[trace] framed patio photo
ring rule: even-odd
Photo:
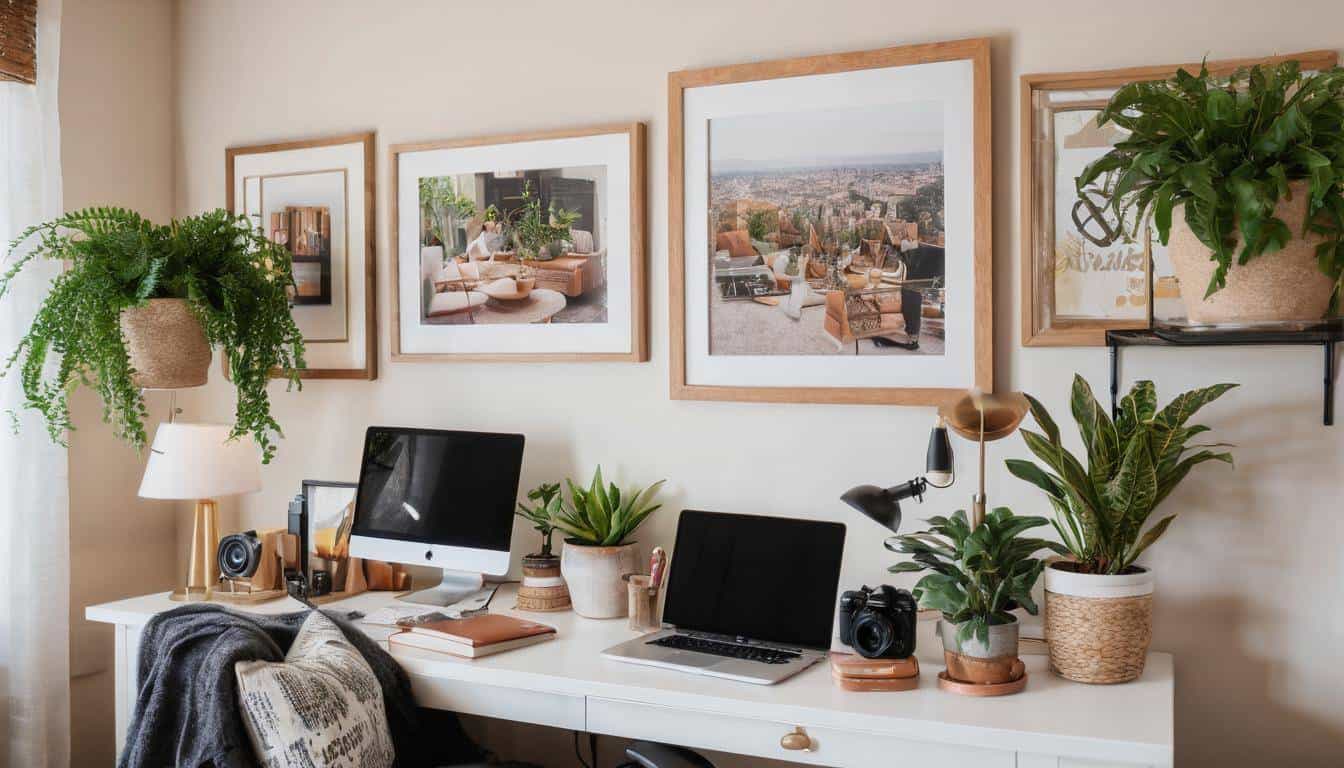
[[[1103,346],[1107,330],[1146,329],[1156,323],[1183,324],[1186,312],[1166,249],[1149,226],[1124,234],[1099,192],[1078,193],[1073,181],[1088,164],[1104,155],[1127,134],[1115,125],[1097,126],[1096,119],[1116,89],[1130,82],[1167,79],[1181,69],[1197,74],[1200,62],[1186,64],[1138,67],[1101,71],[1022,75],[1021,80],[1021,186],[1022,272],[1021,339],[1024,346]],[[1300,61],[1304,71],[1333,68],[1338,57],[1334,51],[1314,51],[1266,58],[1211,61],[1205,65],[1215,76],[1227,76],[1242,67],[1291,59]]]
[[[226,148],[226,198],[229,211],[247,216],[258,230],[290,252],[293,264],[292,315],[304,338],[306,366],[299,376],[311,379],[375,379],[377,375],[377,337],[375,300],[374,219],[374,133],[368,132],[315,139]]]
[[[669,250],[671,297],[671,395],[675,399],[932,405],[972,386],[992,391],[991,133],[989,39],[973,39],[670,73],[669,78]]]
[[[391,208],[393,254],[392,360],[397,361],[644,361],[648,359],[645,271],[646,247],[645,124],[636,123],[397,145],[389,149],[394,190]]]

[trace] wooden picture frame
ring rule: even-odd
[[[990,39],[978,38],[711,68],[669,73],[668,83],[669,147],[669,239],[671,330],[671,397],[675,399],[802,403],[830,403],[934,405],[975,386],[989,392],[993,387],[992,232],[992,173]],[[966,273],[974,285],[961,295],[971,301],[959,349],[966,355],[960,363],[966,375],[941,386],[823,385],[784,382],[778,385],[705,383],[688,376],[688,233],[709,210],[688,211],[687,198],[692,191],[687,182],[687,94],[698,89],[790,78],[792,82],[815,76],[849,73],[859,77],[867,70],[885,71],[920,65],[966,62],[966,93],[956,97],[964,107],[968,136],[966,181],[970,186],[965,205],[971,220],[962,222]],[[784,355],[786,360],[835,359],[805,353]],[[702,360],[712,355],[696,353]]]
[[[394,362],[646,362],[649,358],[647,284],[647,127],[643,121],[437,141],[401,143],[389,146],[388,155],[392,184],[390,204],[391,296],[391,357]],[[565,147],[567,140],[602,140],[617,137],[628,144],[622,161],[628,169],[628,195],[623,198],[628,210],[628,222],[621,222],[617,229],[628,229],[628,235],[612,241],[625,243],[629,255],[623,259],[604,253],[602,271],[607,293],[620,287],[628,291],[628,318],[610,323],[612,332],[626,335],[621,349],[583,350],[553,352],[537,347],[546,341],[528,341],[532,348],[520,350],[497,350],[428,351],[412,349],[404,338],[411,312],[402,302],[408,297],[401,270],[407,266],[409,248],[407,194],[401,187],[410,177],[401,165],[413,156],[443,151],[468,150],[522,151],[539,146]],[[455,171],[459,175],[483,175],[494,168],[515,166],[473,167],[471,174]],[[626,273],[619,285],[606,277],[613,271]],[[536,327],[539,323],[517,323],[503,327]],[[525,176],[536,168],[518,166],[518,173]],[[546,319],[547,328],[562,325]],[[421,323],[425,322],[423,307],[418,316]]]
[[[1144,329],[1151,326],[1153,313],[1152,233],[1143,247],[1148,307],[1142,320],[1061,319],[1054,316],[1054,253],[1041,247],[1044,241],[1054,242],[1053,201],[1048,208],[1044,203],[1045,170],[1053,168],[1053,142],[1046,158],[1043,136],[1049,133],[1039,121],[1041,114],[1052,114],[1064,108],[1042,103],[1052,94],[1078,94],[1077,108],[1091,108],[1105,102],[1105,94],[1131,82],[1167,79],[1180,70],[1198,74],[1201,62],[1173,65],[1145,66],[1106,70],[1021,75],[1019,88],[1020,146],[1021,306],[1021,343],[1025,346],[1104,346],[1107,330]],[[1270,57],[1230,59],[1205,63],[1214,76],[1227,76],[1243,67],[1298,59],[1304,70],[1329,69],[1338,63],[1336,51],[1318,50]]]
[[[345,272],[342,278],[345,334],[324,334],[324,338],[304,339],[309,366],[299,372],[300,378],[376,380],[378,366],[376,284],[375,158],[376,142],[375,132],[361,132],[326,137],[232,147],[225,149],[226,207],[232,213],[239,214],[252,179],[264,180],[338,174],[343,187],[342,234]],[[330,244],[322,267],[322,296],[329,305],[332,295],[330,271]],[[238,172],[241,164],[266,165],[266,173],[258,174],[255,167]],[[314,357],[330,357],[330,364],[312,362]],[[302,261],[316,263],[318,259],[304,257]],[[295,302],[297,307],[317,302]],[[258,220],[258,225],[266,230],[266,222]],[[362,221],[353,218],[357,213]]]

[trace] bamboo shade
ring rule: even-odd
[[[32,84],[36,82],[36,26],[37,0],[0,0],[0,81],[15,81]]]

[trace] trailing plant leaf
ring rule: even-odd
[[[1130,134],[1076,177],[1077,191],[1103,195],[1131,237],[1151,218],[1162,244],[1168,243],[1174,206],[1180,205],[1191,231],[1211,250],[1216,266],[1205,297],[1222,288],[1234,258],[1239,265],[1282,248],[1295,235],[1320,234],[1326,242],[1316,250],[1320,270],[1338,282],[1344,270],[1344,113],[1344,68],[1302,75],[1298,61],[1242,69],[1225,79],[1213,78],[1203,66],[1197,76],[1180,70],[1171,80],[1130,84],[1118,89],[1097,118],[1098,126],[1113,123]],[[1307,181],[1310,199],[1303,222],[1285,222],[1273,215],[1278,202],[1289,197],[1289,181]],[[1244,243],[1239,253],[1233,253],[1238,232]]]
[[[133,373],[119,324],[120,312],[155,298],[183,298],[201,324],[209,344],[225,354],[237,396],[232,438],[252,434],[268,463],[275,453],[274,439],[283,433],[271,414],[267,390],[273,371],[280,371],[292,385],[302,387],[297,372],[304,367],[302,335],[291,317],[288,289],[293,285],[291,254],[256,231],[245,218],[217,210],[158,226],[127,209],[100,207],[75,211],[27,229],[8,245],[14,264],[0,276],[0,300],[8,292],[11,281],[34,258],[66,260],[70,268],[55,278],[26,335],[0,368],[1,377],[17,366],[26,406],[42,413],[51,439],[63,443],[71,424],[67,398],[77,385],[95,389],[103,404],[103,417],[117,436],[141,450],[147,441],[144,423],[148,415],[140,392],[131,381]],[[31,249],[17,251],[31,241]]]
[[[1167,530],[1174,515],[1143,531],[1154,509],[1196,465],[1215,460],[1232,464],[1232,455],[1210,449],[1224,446],[1191,444],[1190,439],[1209,430],[1208,426],[1185,424],[1196,411],[1237,385],[1221,384],[1185,392],[1159,410],[1152,381],[1140,381],[1121,399],[1120,416],[1111,427],[1085,380],[1076,375],[1070,405],[1089,458],[1089,472],[1080,473],[1081,463],[1058,443],[1058,430],[1043,406],[1028,395],[1034,419],[1056,439],[1051,441],[1027,429],[1020,430],[1028,447],[1045,466],[1014,458],[1004,462],[1009,472],[1043,490],[1055,511],[1054,528],[1083,573],[1120,573]],[[1120,458],[1108,461],[1112,451]]]

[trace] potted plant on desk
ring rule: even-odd
[[[552,552],[552,539],[556,527],[554,520],[560,512],[562,501],[559,483],[544,483],[528,492],[527,497],[532,506],[519,503],[516,515],[529,521],[542,537],[542,546],[539,552],[527,555],[522,560],[523,578],[517,596],[518,609],[534,611],[556,611],[567,610],[572,606],[568,590],[561,576],[560,559]]]
[[[71,427],[68,396],[80,383],[95,389],[104,404],[103,416],[121,438],[139,449],[146,443],[144,389],[170,389],[205,385],[214,346],[223,349],[238,399],[231,437],[252,434],[268,462],[281,429],[271,415],[267,386],[275,371],[301,387],[297,371],[304,367],[302,335],[291,315],[292,260],[288,251],[264,237],[244,218],[220,209],[159,226],[126,209],[90,207],[29,228],[9,245],[9,255],[34,237],[37,243],[0,272],[0,300],[25,265],[35,259],[63,260],[70,267],[56,278],[17,349],[0,364],[0,377],[18,364],[27,405],[44,415],[51,438],[60,441]],[[48,365],[51,353],[60,355],[59,363]]]
[[[1088,166],[1076,180],[1078,192],[1100,193],[1123,226],[1132,223],[1131,237],[1151,220],[1162,243],[1167,245],[1191,322],[1315,321],[1325,315],[1344,271],[1344,118],[1344,68],[1302,75],[1297,61],[1241,69],[1229,79],[1214,79],[1203,66],[1197,76],[1179,70],[1171,80],[1131,83],[1117,90],[1096,120],[1099,127],[1111,122],[1127,134],[1112,150]]]
[[[1011,609],[1021,607],[1034,616],[1038,611],[1030,593],[1045,564],[1033,555],[1044,549],[1062,551],[1058,544],[1041,539],[1021,537],[1025,531],[1048,524],[1043,517],[1017,517],[1002,506],[991,511],[973,530],[964,511],[957,511],[949,518],[938,516],[929,518],[930,530],[896,537],[896,551],[912,555],[912,560],[890,566],[892,573],[932,571],[918,581],[912,593],[921,607],[941,611],[938,631],[943,642],[946,671],[939,676],[939,686],[958,693],[983,696],[1017,693],[1025,686],[1026,673],[1018,654],[1019,624]]]
[[[623,493],[613,484],[604,484],[600,465],[587,489],[576,487],[572,481],[566,481],[570,497],[552,518],[553,525],[568,534],[562,553],[561,568],[576,614],[590,618],[616,618],[626,616],[628,610],[627,589],[623,579],[625,575],[638,572],[638,556],[635,543],[627,539],[661,504],[651,503],[664,481],[659,481],[646,488]]]
[[[1154,383],[1140,380],[1122,400],[1119,418],[1113,421],[1100,406],[1084,378],[1075,376],[1070,405],[1087,453],[1087,467],[1062,446],[1058,427],[1040,402],[1028,397],[1032,415],[1045,434],[1021,430],[1028,447],[1045,466],[1022,460],[1007,460],[1008,471],[1044,490],[1056,512],[1054,525],[1072,560],[1051,563],[1045,570],[1046,634],[1052,670],[1070,680],[1091,683],[1120,683],[1135,679],[1142,673],[1151,636],[1153,575],[1134,562],[1164,532],[1176,516],[1172,514],[1143,530],[1155,507],[1167,497],[1196,464],[1214,460],[1232,463],[1231,454],[1211,450],[1220,444],[1189,445],[1187,441],[1210,428],[1187,423],[1194,413],[1236,385],[1222,384],[1186,392],[1158,411]]]

